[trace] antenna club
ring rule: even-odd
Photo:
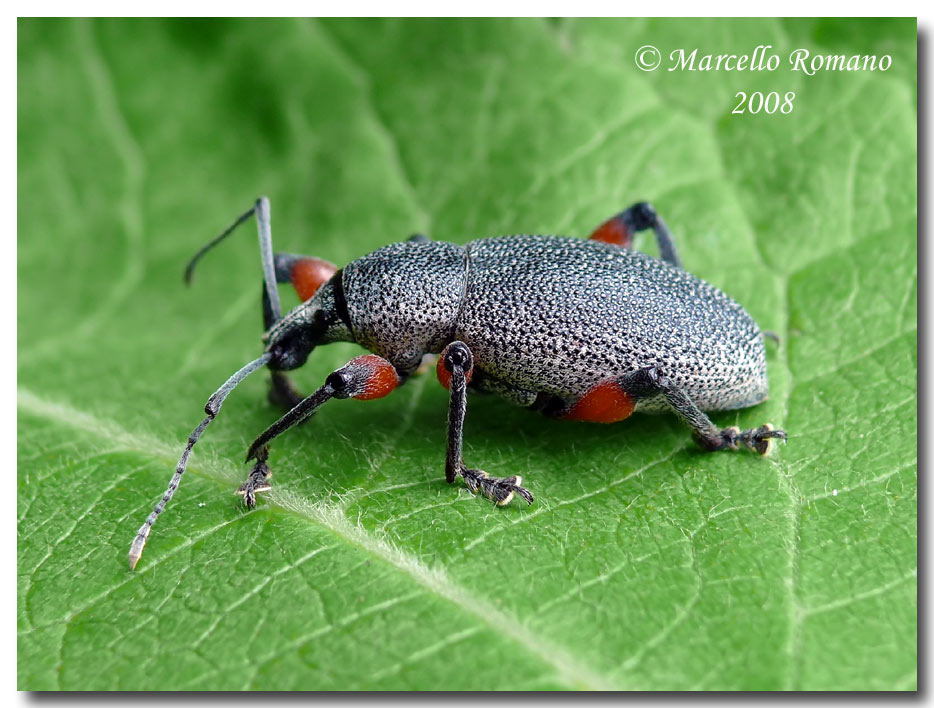
[[[141,556],[152,526],[146,521],[139,531],[131,546],[128,557],[130,569],[134,570]]]

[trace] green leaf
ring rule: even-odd
[[[914,21],[690,21],[20,21],[18,35],[18,674],[20,689],[912,689],[916,687],[916,137]],[[127,569],[128,543],[162,491],[208,394],[260,349],[260,275],[254,236],[241,232],[204,263],[191,290],[180,282],[186,258],[263,192],[271,197],[276,247],[344,262],[417,231],[458,243],[497,233],[544,232],[583,235],[627,203],[649,198],[670,223],[688,268],[732,295],[783,342],[769,348],[771,400],[751,410],[713,416],[722,425],[780,424],[790,436],[772,457],[701,453],[674,416],[638,417],[614,426],[560,423],[487,398],[470,399],[465,458],[494,475],[522,474],[537,503],[498,508],[443,480],[446,392],[427,374],[378,402],[331,402],[311,423],[284,436],[273,448],[274,490],[249,513],[232,493],[248,472],[241,459],[248,443],[275,418],[261,375],[243,383],[197,448],[178,495],[157,524],[136,573]],[[647,44],[746,54],[761,43],[783,56],[793,49],[894,55],[889,73],[641,73],[632,63],[636,47]],[[732,115],[738,91],[796,91],[792,114]],[[352,345],[320,348],[296,378],[306,391],[359,351]]]

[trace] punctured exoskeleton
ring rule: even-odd
[[[635,411],[674,411],[691,429],[701,448],[711,451],[747,448],[763,455],[786,433],[767,424],[755,428],[717,427],[704,412],[745,408],[763,401],[769,394],[763,334],[745,310],[721,291],[684,270],[668,228],[648,203],[637,203],[599,226],[588,239],[528,235],[479,239],[463,245],[432,241],[421,235],[379,249],[339,269],[325,260],[272,251],[268,199],[262,198],[225,231],[198,252],[185,271],[188,282],[200,257],[253,215],[257,218],[264,279],[262,298],[266,348],[261,356],[232,375],[206,403],[204,420],[193,430],[166,492],[135,536],[128,559],[135,568],[152,526],[176,490],[193,447],[236,384],[264,365],[271,371],[270,399],[288,411],[251,443],[246,460],[255,462],[239,492],[253,508],[256,494],[269,489],[269,442],[285,431],[311,417],[327,400],[384,398],[416,372],[426,354],[440,354],[436,376],[450,392],[445,475],[449,484],[461,476],[468,488],[503,506],[518,496],[531,505],[533,498],[518,476],[496,478],[466,465],[462,458],[462,436],[467,404],[467,389],[498,394],[513,403],[564,420],[610,423],[625,419]],[[354,342],[370,350],[329,375],[322,386],[307,398],[298,393],[284,373],[302,366],[316,346],[340,341]],[[631,249],[634,233],[652,228],[661,254],[657,259]],[[282,317],[277,287],[290,282],[303,302]]]

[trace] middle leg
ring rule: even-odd
[[[459,475],[472,493],[481,493],[496,504],[502,506],[508,504],[517,494],[530,505],[534,500],[532,494],[521,486],[522,478],[515,475],[505,478],[489,477],[485,471],[467,468],[462,459],[464,421],[466,416],[466,390],[473,371],[473,354],[464,342],[455,341],[448,345],[442,353],[438,365],[438,377],[450,391],[446,463],[446,481],[452,484]]]

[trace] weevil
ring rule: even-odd
[[[130,568],[135,568],[152,527],[178,487],[194,446],[229,394],[246,376],[265,366],[271,371],[270,399],[288,411],[253,441],[245,459],[254,465],[238,491],[252,509],[258,493],[270,490],[269,443],[276,437],[315,414],[330,399],[376,399],[388,395],[417,371],[425,356],[438,353],[437,376],[449,393],[445,478],[449,484],[462,477],[468,489],[504,506],[517,496],[532,505],[533,497],[517,475],[498,479],[463,463],[462,444],[468,389],[500,395],[512,403],[562,420],[618,423],[635,412],[673,411],[690,427],[699,446],[708,451],[748,449],[765,456],[775,439],[786,440],[786,433],[767,423],[756,428],[717,427],[704,412],[733,410],[752,406],[768,398],[768,383],[763,335],[749,313],[722,291],[684,270],[669,229],[650,203],[638,202],[600,225],[587,240],[556,236],[525,235],[476,239],[464,245],[433,241],[422,234],[379,249],[340,268],[320,259],[272,251],[269,201],[264,197],[195,255],[184,274],[189,283],[198,259],[251,217],[257,220],[264,281],[262,297],[265,348],[261,356],[232,375],[207,401],[204,419],[191,434],[166,491],[135,537],[129,555]],[[306,398],[299,394],[285,372],[302,367],[315,347],[334,342],[354,342],[369,350],[328,375],[323,385]],[[282,317],[277,284],[291,283],[303,302]],[[634,233],[653,230],[660,258],[632,250]]]

